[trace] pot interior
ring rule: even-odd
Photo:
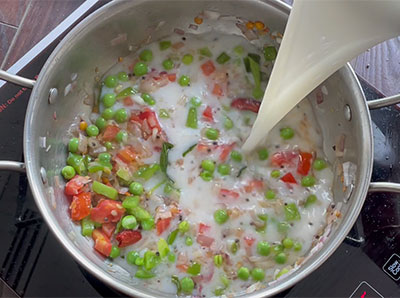
[[[126,294],[144,297],[163,297],[167,295],[146,288],[144,284],[135,282],[124,269],[112,265],[94,252],[92,243],[80,235],[80,228],[71,222],[68,209],[69,203],[63,192],[64,182],[59,173],[65,164],[67,138],[66,131],[78,114],[91,111],[90,103],[96,98],[99,79],[118,61],[118,57],[125,57],[145,42],[154,41],[171,34],[175,28],[186,30],[196,15],[205,10],[216,11],[223,15],[263,21],[272,29],[283,33],[289,11],[288,7],[274,0],[256,1],[149,1],[137,0],[113,2],[107,5],[86,19],[71,32],[60,44],[44,66],[30,100],[25,127],[25,155],[30,183],[37,203],[52,230],[73,256],[91,272],[104,281]],[[371,129],[369,116],[360,87],[350,67],[346,66],[333,75],[307,97],[311,102],[323,136],[323,144],[325,153],[336,170],[336,177],[333,190],[335,205],[341,205],[342,216],[339,221],[332,226],[323,246],[309,257],[300,268],[286,277],[260,291],[253,293],[254,297],[259,296],[272,295],[292,285],[308,274],[323,262],[341,242],[353,224],[362,206],[371,175],[372,157]],[[347,161],[357,166],[354,181],[345,181],[346,185],[341,182],[343,166]],[[58,95],[55,104],[49,104],[47,100],[50,88],[57,88]],[[236,28],[205,28],[201,30],[218,30],[235,34],[239,32]],[[40,178],[41,166],[47,171],[47,181],[45,185]],[[352,116],[349,120],[349,109]],[[45,138],[46,145],[42,146]]]

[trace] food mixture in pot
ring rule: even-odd
[[[70,128],[69,155],[62,173],[66,181],[65,193],[71,201],[70,212],[71,219],[81,226],[82,235],[93,239],[94,251],[130,271],[133,279],[140,279],[146,286],[166,293],[202,297],[239,294],[253,291],[286,274],[303,260],[324,230],[332,199],[331,187],[334,174],[322,151],[322,139],[309,101],[305,100],[293,110],[272,130],[264,144],[249,156],[244,156],[240,151],[256,117],[276,52],[277,44],[267,44],[260,50],[242,37],[208,33],[199,35],[176,34],[144,46],[134,56],[125,58],[113,68],[104,79],[98,106],[87,121],[79,121]]]

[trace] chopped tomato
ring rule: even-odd
[[[114,140],[120,129],[119,128],[119,127],[112,125],[108,125],[105,130],[103,134],[103,140],[106,141],[110,141]]]
[[[95,243],[94,249],[98,251],[98,252],[107,257],[109,256],[111,252],[112,246],[110,239],[99,229],[95,229],[94,231],[93,229],[92,237]]]
[[[65,193],[68,195],[76,195],[82,191],[85,185],[89,183],[90,182],[90,178],[86,176],[87,177],[77,175],[68,182],[67,183],[65,187]]]
[[[117,153],[117,157],[118,157],[124,162],[128,164],[136,160],[136,155],[131,146],[128,146],[124,148]]]
[[[217,96],[223,96],[223,90],[221,86],[222,85],[216,84],[215,83],[212,91],[212,95],[213,94]]]
[[[206,106],[208,107],[204,110],[202,115],[203,115],[204,120],[208,122],[212,122],[214,121],[212,112],[212,108],[210,106]]]
[[[201,65],[201,67],[202,71],[205,76],[208,76],[215,71],[216,68],[215,67],[213,61],[209,60],[207,61]]]
[[[233,148],[234,148],[235,144],[236,143],[231,143],[233,144],[225,144],[220,146],[220,147],[222,150],[220,155],[219,158],[221,162],[225,162]]]
[[[262,180],[253,180],[249,182],[249,184],[244,187],[246,192],[249,193],[256,189],[262,189],[264,186],[264,184]]]
[[[70,206],[71,215],[71,219],[74,220],[80,220],[84,218],[90,214],[91,208],[91,193],[89,192],[83,192],[73,197],[73,200]]]
[[[132,106],[134,103],[132,99],[130,98],[132,97],[125,97],[123,100],[123,104],[126,106]]]
[[[111,238],[116,228],[116,223],[103,223],[101,227],[102,231],[107,237]]]
[[[157,235],[161,235],[169,226],[171,221],[171,218],[166,218],[164,219],[159,219],[156,224],[157,234]]]
[[[176,268],[180,271],[184,273],[186,273],[189,267],[187,264],[178,264],[180,265],[176,265]]]
[[[261,103],[262,102],[253,99],[243,98],[238,98],[234,100],[233,100],[230,106],[239,110],[245,110],[250,111],[256,113],[258,113]]]
[[[142,122],[145,120],[147,120],[148,126],[151,128],[149,129],[157,128],[160,133],[161,131],[161,127],[159,123],[155,112],[150,109],[146,108],[144,111],[139,114],[139,118]]]
[[[116,201],[110,200],[103,200],[99,202],[99,203],[96,207],[92,208],[91,215],[91,219],[96,222],[101,223],[103,223],[118,222],[121,218],[125,212],[125,209],[123,208],[121,203]]]
[[[198,235],[196,239],[197,243],[199,243],[201,246],[210,247],[213,242],[214,242],[214,238],[207,236],[203,235],[199,234],[201,235]]]
[[[298,158],[298,154],[296,152],[292,151],[280,151],[282,152],[277,152],[272,155],[271,158],[271,164],[274,166],[280,167],[284,165],[294,165],[295,160]]]
[[[293,175],[290,173],[285,174],[283,177],[282,176],[280,180],[286,183],[297,184],[297,182]]]
[[[176,74],[168,74],[167,76],[169,81],[171,82],[175,82],[176,80]]]
[[[142,239],[142,236],[140,231],[134,230],[126,230],[121,232],[116,235],[116,239],[118,242],[118,247],[122,248],[136,243]]]
[[[210,226],[203,223],[200,223],[199,225],[199,229],[198,233],[201,234],[205,233],[206,232],[211,228]]]
[[[239,198],[239,193],[231,190],[225,189],[220,189],[219,196],[220,199],[232,198],[236,199]]]
[[[252,246],[254,244],[255,240],[255,238],[246,236],[245,235],[244,240],[248,246]]]
[[[311,167],[312,155],[311,153],[304,152],[300,152],[299,157],[299,161],[297,169],[297,173],[302,174],[300,175],[306,176],[308,173]]]

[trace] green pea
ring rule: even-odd
[[[113,106],[114,105],[116,101],[116,97],[115,94],[108,93],[104,95],[102,100],[103,102],[104,107],[108,108]]]
[[[99,156],[98,155],[100,161],[104,163],[110,163],[111,161],[111,155],[108,153],[100,153]]]
[[[276,196],[275,192],[272,190],[268,190],[267,192],[266,190],[265,197],[270,200],[271,200],[275,198]]]
[[[125,131],[122,131],[122,130],[118,132],[116,136],[116,138],[117,142],[118,142],[122,143],[127,141],[128,135],[129,134]]]
[[[155,277],[155,274],[151,272],[144,270],[140,269],[136,271],[135,276],[136,278],[143,279],[149,279]]]
[[[224,123],[224,128],[227,130],[229,130],[233,128],[234,124],[233,122],[229,117],[225,116]]]
[[[114,147],[113,145],[110,141],[106,141],[108,142],[104,142],[106,143],[104,144],[107,150],[111,150],[115,148]]]
[[[123,82],[127,82],[129,79],[129,77],[127,73],[123,71],[122,71],[118,73],[117,76],[119,80]]]
[[[152,61],[153,58],[153,54],[151,50],[149,49],[145,49],[139,54],[139,58],[143,61],[148,62]]]
[[[280,176],[280,171],[278,170],[273,170],[271,173],[271,177],[274,178],[279,178]]]
[[[121,123],[126,122],[128,118],[128,113],[126,109],[122,108],[120,109],[118,109],[115,113],[114,118],[116,122]]]
[[[265,241],[259,241],[257,245],[257,250],[258,254],[262,255],[263,256],[268,256],[270,254],[271,248],[269,243]]]
[[[189,236],[188,235],[185,239],[185,243],[187,246],[191,246],[193,243],[193,241],[191,237]]]
[[[150,105],[155,105],[155,101],[153,97],[150,94],[146,93],[142,93],[142,95],[141,96],[144,101],[145,102]]]
[[[141,221],[141,225],[143,229],[144,230],[149,231],[147,230],[152,230],[154,228],[155,224],[154,219],[152,218],[148,218],[150,219],[146,219]]]
[[[253,279],[253,280],[258,281],[262,281],[264,279],[265,275],[265,273],[263,269],[259,268],[255,268],[251,271],[251,275]]]
[[[86,132],[89,137],[94,137],[98,135],[99,134],[99,130],[97,126],[92,124],[93,125],[90,125],[86,128]]]
[[[284,245],[276,244],[278,245],[274,245],[272,248],[273,253],[276,255],[282,252],[283,252],[284,247],[282,246]]]
[[[76,174],[75,169],[71,166],[65,166],[62,170],[61,172],[63,177],[67,180],[68,180],[72,179],[75,175]]]
[[[104,130],[105,126],[106,128],[107,122],[103,117],[98,117],[96,120],[95,124],[99,129],[100,131]]]
[[[181,282],[181,288],[183,292],[189,294],[193,291],[194,287],[194,283],[192,279],[189,277],[184,277],[183,279],[182,277],[180,284]]]
[[[68,144],[68,148],[69,152],[74,153],[76,153],[78,151],[79,143],[79,139],[77,138],[74,138],[70,139],[70,140]]]
[[[169,262],[174,263],[176,259],[176,257],[174,253],[170,252],[169,254],[168,252],[167,258]]]
[[[209,173],[213,173],[215,169],[215,165],[214,161],[210,160],[203,160],[201,163],[201,167],[206,171],[211,172]]]
[[[215,255],[214,258],[214,264],[216,267],[220,267],[221,266],[223,262],[223,258],[222,255],[218,254],[219,255]]]
[[[184,75],[182,75],[179,79],[179,81],[178,81],[180,85],[180,86],[184,87],[189,85],[190,83],[190,78],[188,76]]]
[[[105,120],[109,120],[113,118],[114,114],[114,112],[112,108],[108,108],[104,109],[104,110],[102,114],[102,116]]]
[[[171,59],[167,59],[163,61],[162,64],[164,68],[164,69],[169,70],[173,69],[174,67],[174,63]]]
[[[136,218],[132,215],[127,215],[122,218],[122,227],[125,229],[132,229],[136,228],[137,224],[137,222]]]
[[[203,47],[205,48],[200,48],[198,51],[199,54],[207,57],[212,57],[212,53],[208,47]]]
[[[311,187],[316,184],[314,183],[316,182],[314,177],[312,176],[307,176],[303,177],[301,181],[301,185],[304,187]]]
[[[206,137],[211,140],[217,140],[219,136],[219,131],[216,129],[212,128],[208,128],[205,133]]]
[[[293,247],[295,251],[301,251],[302,249],[302,244],[299,242],[295,242]]]
[[[143,185],[141,183],[137,182],[132,182],[129,186],[129,192],[133,194],[134,195],[139,195],[143,194],[144,188],[143,190]]]
[[[187,273],[192,274],[190,275],[196,276],[200,274],[201,270],[201,266],[200,264],[195,262],[196,263],[194,263],[187,269]]]
[[[224,294],[225,290],[225,288],[220,286],[218,287],[214,290],[214,295],[217,296],[222,296]]]
[[[190,65],[193,61],[193,56],[190,54],[185,54],[182,59],[183,64],[188,65]]]
[[[138,252],[136,251],[131,251],[126,255],[126,259],[128,263],[132,265],[136,265],[136,261],[140,256]]]
[[[222,209],[219,209],[214,212],[214,217],[215,221],[219,224],[224,224],[229,218],[229,216],[226,210]]]
[[[313,163],[313,168],[318,171],[320,171],[324,169],[325,167],[326,169],[326,162],[322,159],[316,159]]]
[[[183,222],[179,223],[178,228],[179,232],[182,234],[187,233],[185,232],[189,231],[190,227],[190,224],[186,221],[181,221]]]
[[[280,253],[275,256],[275,262],[279,264],[283,264],[286,263],[287,259],[286,254],[283,252]]]
[[[167,49],[172,46],[170,45],[172,44],[171,41],[160,41],[159,46],[160,50],[162,51]]]
[[[294,130],[291,128],[287,127],[280,129],[280,135],[283,139],[287,140],[293,138],[294,134]]]
[[[200,174],[200,176],[203,180],[208,182],[212,180],[213,176],[213,174],[211,172],[207,171],[202,171]]]
[[[264,57],[266,61],[272,61],[276,59],[277,55],[277,51],[275,47],[273,46],[266,46],[268,47],[264,47],[263,53],[264,51]]]
[[[264,149],[260,149],[258,152],[258,155],[260,160],[264,160],[268,159],[269,154],[267,149],[263,148]]]
[[[160,109],[159,112],[159,116],[162,118],[166,118],[164,119],[170,118],[170,116],[167,110],[165,109]]]
[[[122,206],[126,209],[131,209],[138,206],[140,202],[140,197],[138,196],[131,196],[126,198],[125,198],[123,202],[122,201]]]
[[[223,176],[228,175],[230,174],[231,170],[230,166],[227,164],[221,164],[219,165],[217,170],[219,174]]]
[[[137,62],[134,67],[133,71],[136,77],[137,76],[142,76],[148,73],[148,68],[146,63],[142,62]]]
[[[240,267],[237,273],[237,274],[239,278],[239,279],[244,280],[248,280],[249,276],[250,276],[250,272],[248,268],[246,267]]]
[[[113,75],[110,75],[105,78],[104,83],[107,86],[105,87],[111,88],[115,88],[117,86],[118,82],[117,77]]]
[[[202,103],[200,98],[198,97],[192,97],[190,100],[191,104],[195,107],[199,107],[201,104]]]
[[[237,161],[235,162],[240,162],[242,161],[242,157],[241,153],[235,150],[233,150],[230,155],[232,160]]]
[[[114,259],[118,257],[120,254],[120,249],[116,246],[113,245],[110,253],[109,257]]]
[[[316,195],[312,194],[308,196],[305,202],[305,205],[303,206],[308,207],[313,204],[317,201],[317,199]]]
[[[233,52],[234,50],[234,53],[240,56],[242,56],[244,52],[244,48],[240,45],[239,45],[235,47],[234,46]]]
[[[284,240],[283,238],[282,244],[284,248],[288,249],[292,248],[294,244],[292,239],[290,238],[285,238]]]

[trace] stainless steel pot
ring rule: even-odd
[[[68,216],[68,203],[63,192],[63,181],[60,177],[60,171],[65,163],[67,139],[65,133],[76,115],[91,108],[84,103],[92,98],[98,76],[106,72],[119,58],[127,55],[150,36],[152,41],[171,33],[173,28],[186,28],[197,14],[205,9],[250,19],[266,20],[270,28],[283,32],[291,8],[277,0],[249,1],[244,0],[226,1],[153,1],[137,0],[111,2],[95,12],[80,23],[63,39],[46,62],[36,82],[0,72],[0,77],[23,86],[33,88],[25,119],[24,138],[25,163],[0,161],[0,169],[7,170],[26,171],[36,203],[52,231],[67,250],[80,264],[102,281],[128,295],[143,297],[167,297],[167,295],[145,287],[132,279],[126,271],[117,266],[112,266],[94,253],[92,246],[79,232]],[[342,217],[334,226],[322,248],[317,251],[294,272],[262,290],[247,295],[247,297],[261,297],[273,295],[294,285],[321,265],[341,243],[356,220],[368,191],[387,191],[400,192],[400,185],[392,183],[370,183],[373,160],[373,146],[370,114],[368,109],[383,107],[400,101],[399,96],[366,102],[358,80],[350,66],[346,65],[323,83],[328,93],[320,106],[313,103],[315,115],[319,121],[323,135],[325,152],[336,169],[340,169],[347,160],[357,165],[356,178],[344,191],[341,179],[336,179],[333,189],[335,202],[342,205]],[[332,149],[338,136],[346,136],[345,149],[342,155]],[[166,22],[164,26],[156,27],[162,21]],[[308,97],[313,101],[315,93]]]

